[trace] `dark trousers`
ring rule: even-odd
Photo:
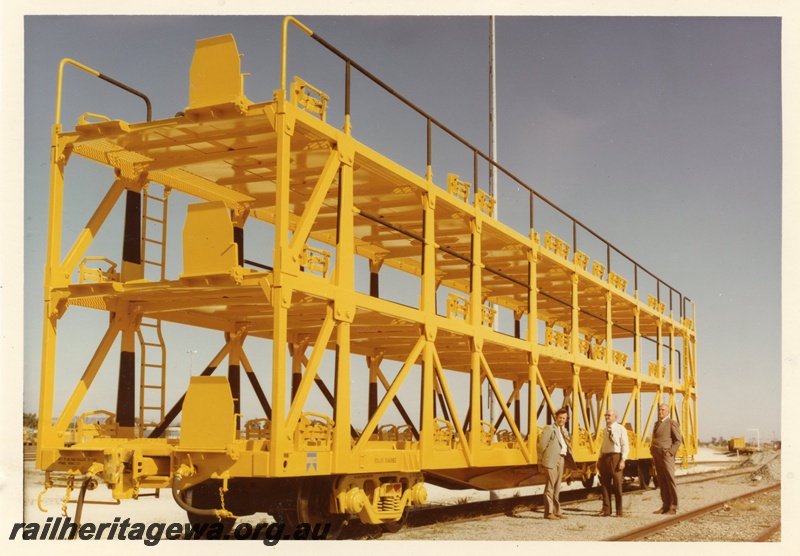
[[[658,448],[653,448],[651,452],[656,469],[662,502],[662,510],[668,510],[673,509],[677,510],[678,506],[678,501],[677,490],[674,471],[674,458],[668,451]]]
[[[613,491],[617,516],[623,514],[622,501],[622,491],[623,471],[619,469],[621,458],[621,453],[610,453],[601,455],[598,464],[598,469],[600,481],[602,489],[602,513],[611,514],[611,503],[610,496]]]

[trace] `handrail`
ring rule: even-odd
[[[637,274],[640,269],[655,279],[657,283],[657,295],[660,299],[660,285],[663,284],[670,291],[670,305],[673,292],[679,296],[680,317],[684,315],[685,299],[681,292],[659,278],[590,228],[569,214],[547,198],[534,190],[519,178],[443,124],[401,95],[359,64],[333,46],[317,34],[291,16],[284,18],[283,29],[281,80],[282,90],[286,91],[286,57],[288,24],[292,23],[308,34],[312,38],[346,63],[345,87],[345,131],[348,132],[350,120],[350,69],[354,68],[371,81],[427,120],[427,134],[428,178],[430,179],[432,135],[430,129],[432,124],[473,152],[475,159],[475,187],[477,188],[477,170],[479,157],[480,158],[530,193],[530,228],[533,229],[534,199],[541,200],[573,223],[573,247],[577,242],[577,225],[605,244],[607,248],[607,270],[611,269],[610,255],[612,250],[634,264],[634,282],[638,285]]]
[[[54,126],[60,126],[62,93],[63,85],[63,74],[65,66],[68,64],[72,65],[105,81],[137,96],[143,99],[146,105],[147,111],[146,121],[152,121],[152,107],[149,98],[141,92],[126,85],[95,70],[85,65],[71,59],[65,58],[60,62],[59,67],[57,85],[56,102],[55,119]]]
[[[287,54],[288,24],[291,23],[313,37],[313,32],[307,27],[291,16],[288,16],[284,18],[282,26],[282,41],[281,64],[281,76],[280,83],[284,101],[286,98],[287,85],[286,82],[286,64]]]

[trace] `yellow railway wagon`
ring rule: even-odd
[[[728,446],[728,450],[732,452],[737,450],[741,451],[745,449],[746,446],[745,437],[732,437],[729,441]]]
[[[52,149],[37,466],[46,471],[46,484],[85,489],[104,481],[114,499],[136,498],[148,489],[171,489],[176,502],[195,520],[232,525],[236,516],[265,511],[289,523],[361,521],[391,529],[400,526],[410,507],[426,503],[425,482],[453,488],[499,489],[537,484],[537,435],[559,407],[569,407],[571,440],[578,466],[566,478],[592,482],[601,439],[603,412],[613,406],[628,429],[631,449],[627,474],[648,483],[650,475],[649,441],[658,403],[666,402],[685,436],[679,455],[685,466],[697,452],[695,303],[630,259],[628,276],[611,264],[617,250],[293,18],[284,19],[280,88],[270,100],[253,102],[246,97],[239,53],[231,35],[198,40],[191,68],[188,106],[173,118],[151,120],[149,99],[142,93],[79,62],[65,58],[60,67]],[[351,74],[357,73],[385,90],[388,101],[405,103],[428,128],[418,141],[427,145],[427,172],[420,176],[359,141],[351,131]],[[90,73],[146,101],[147,119],[134,123],[86,113],[70,130],[59,121],[66,67]],[[58,330],[78,311],[107,312],[107,329],[96,338],[81,338],[90,360],[64,407],[55,414]],[[167,399],[166,341],[161,326],[180,327],[183,335],[212,330],[218,339],[217,352],[178,399]],[[344,91],[322,91],[307,81],[286,79],[287,30],[298,28],[344,61]],[[83,201],[96,207],[73,243],[62,245],[66,168],[77,158],[109,169],[109,186],[103,194]],[[108,396],[113,408],[83,408],[82,402],[119,337],[118,391]],[[523,192],[525,221],[510,224],[497,216],[496,198],[483,189],[481,167],[499,175],[497,184]],[[467,169],[438,167],[432,143],[442,134],[453,137],[475,163]],[[109,216],[116,205],[124,205],[124,224],[118,229],[121,252],[87,256],[97,234],[111,227]],[[557,209],[569,219],[573,237],[560,237],[537,225],[540,207]],[[188,197],[181,234],[168,233],[169,200],[177,195]],[[243,375],[256,396],[261,416],[242,420]],[[336,93],[345,106],[344,128],[335,128],[325,120]],[[603,248],[593,259],[576,244],[579,233],[593,235]],[[167,240],[177,237],[181,261],[167,261]],[[73,443],[65,442],[69,426],[81,410]],[[410,304],[391,299],[398,290],[412,292]],[[270,347],[267,357],[255,350],[261,341]],[[252,260],[269,251],[271,264]]]

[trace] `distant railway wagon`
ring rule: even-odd
[[[569,432],[577,466],[566,478],[591,482],[602,438],[604,411],[613,407],[630,433],[629,475],[650,481],[649,442],[658,403],[667,403],[683,432],[680,462],[689,463],[697,452],[695,303],[553,204],[292,17],[284,19],[280,89],[269,100],[253,102],[245,96],[240,54],[231,35],[198,40],[191,65],[188,102],[175,117],[152,120],[148,96],[73,59],[60,63],[52,147],[37,466],[47,472],[46,484],[85,490],[103,481],[114,499],[137,498],[149,489],[169,489],[191,519],[231,525],[237,516],[265,511],[288,523],[358,520],[390,529],[400,527],[410,507],[426,503],[426,483],[453,488],[501,489],[541,483],[536,471],[538,434],[561,406],[570,408]],[[418,173],[359,141],[353,127],[359,85],[369,84],[421,122],[415,142],[425,159]],[[89,111],[71,129],[60,122],[66,68],[84,71],[144,100],[148,117],[134,123]],[[301,30],[342,62],[342,91],[324,91],[310,81],[286,81],[287,32]],[[169,329],[184,338],[198,333],[216,352],[176,397],[168,387]],[[107,315],[97,336],[84,327],[69,350],[86,350],[85,367],[80,377],[65,364],[59,339],[80,314]],[[83,407],[104,362],[113,357],[117,388],[103,407]],[[435,156],[444,137],[466,154],[467,165],[451,167]],[[77,195],[90,210],[84,222],[72,222],[64,204]],[[108,168],[107,187],[87,186],[83,172]],[[542,216],[549,211],[565,220],[564,231],[553,231]],[[98,252],[98,236],[116,234],[115,250]],[[251,397],[259,414],[243,419],[242,398]],[[65,442],[69,424],[81,411],[73,444]],[[342,127],[330,124],[332,106],[343,107]],[[72,392],[59,411],[54,401],[61,390]],[[116,206],[124,207],[124,224],[111,217]],[[166,435],[167,428],[179,425],[180,435]]]
[[[746,447],[745,437],[732,437],[728,443],[728,450],[732,452],[737,451],[744,451]]]
[[[748,445],[745,437],[732,437],[728,443],[728,451],[731,452],[744,453],[749,454],[760,451],[760,447],[758,446]]]

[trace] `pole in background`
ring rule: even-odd
[[[489,153],[492,161],[497,161],[496,138],[496,121],[495,117],[496,109],[496,98],[495,89],[496,85],[495,70],[496,61],[495,56],[495,23],[494,16],[489,16],[489,75],[490,79],[489,100],[489,124],[490,128],[489,141]],[[489,194],[497,201],[496,188],[496,167],[490,164],[489,185]],[[497,204],[495,202],[495,217],[496,219]]]
[[[492,162],[496,161],[496,129],[495,114],[496,110],[495,89],[495,21],[494,16],[489,16],[489,80],[490,84],[489,89],[489,152]],[[489,195],[495,199],[494,217],[497,218],[498,207],[496,189],[496,169],[494,164],[490,164],[489,171]],[[496,419],[495,412],[494,396],[487,379],[487,396],[490,419],[490,423],[494,424]],[[499,497],[496,491],[492,490],[489,492],[490,499],[497,499]],[[498,317],[496,314],[493,326],[497,331],[498,323]]]
[[[190,365],[190,376],[192,375],[193,367],[193,357],[196,353],[197,355],[197,350],[187,350],[187,352],[185,352],[189,355]]]
[[[494,16],[489,15],[489,148],[490,156],[492,161],[496,161],[496,134],[495,113],[496,109],[495,90],[495,23]],[[496,170],[493,164],[490,164],[489,173],[489,195],[496,199]],[[495,409],[494,398],[487,380],[487,396],[490,419],[491,424],[495,422]],[[495,201],[495,219],[497,216],[497,204]],[[494,324],[495,330],[497,327],[497,318],[495,318]]]

